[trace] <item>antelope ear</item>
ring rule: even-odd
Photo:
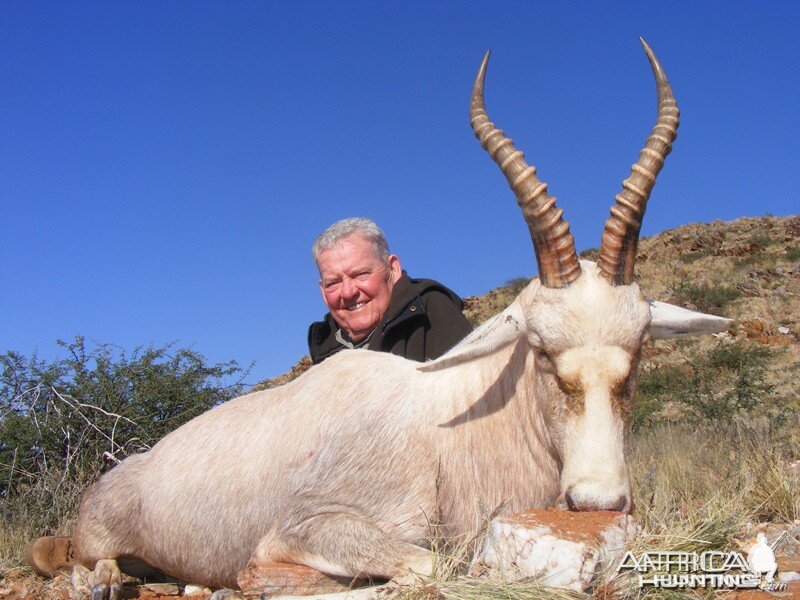
[[[647,300],[650,305],[651,317],[649,332],[652,338],[672,338],[696,336],[704,334],[719,333],[725,331],[734,323],[732,319],[696,312],[670,304],[653,300]]]
[[[488,320],[466,337],[451,350],[439,358],[419,365],[417,369],[421,371],[433,371],[447,368],[473,360],[490,354],[510,344],[525,335],[525,317],[516,299],[508,308]]]

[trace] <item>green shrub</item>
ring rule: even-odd
[[[753,250],[763,250],[772,245],[776,243],[776,240],[771,237],[768,233],[763,232],[754,234],[747,240],[749,244]]]
[[[685,398],[692,391],[692,383],[690,369],[685,366],[665,366],[657,369],[641,372],[638,380],[636,397],[631,414],[631,425],[635,431],[650,424],[652,415],[662,409],[665,403],[672,400]]]
[[[678,366],[663,366],[640,374],[637,389],[637,395],[632,412],[631,425],[635,431],[654,422],[654,415],[670,402],[681,403],[689,407],[682,419],[689,421],[700,419],[712,421],[719,419],[729,420],[736,415],[747,415],[760,406],[771,405],[774,387],[765,380],[768,360],[772,354],[768,348],[738,343],[717,345],[705,354],[694,352],[686,363]]]
[[[156,443],[161,437],[202,412],[239,394],[243,388],[242,379],[246,374],[235,361],[211,365],[202,356],[191,350],[170,347],[137,349],[129,354],[109,344],[89,344],[79,336],[73,343],[59,342],[67,357],[50,362],[8,351],[0,356],[0,514],[6,535],[18,541],[58,530],[71,520],[83,489],[105,469],[129,455],[146,449]],[[0,559],[21,550],[0,548]]]
[[[721,344],[716,346],[709,351],[704,360],[706,367],[710,369],[727,369],[731,371],[739,371],[747,369],[762,371],[766,366],[767,360],[772,356],[769,348],[762,346],[747,345],[739,343]]]
[[[754,253],[733,259],[732,264],[734,268],[744,271],[746,273],[751,273],[754,271],[772,271],[777,265],[779,257],[777,254],[758,251]]]
[[[771,356],[769,349],[761,346],[747,346],[740,344],[728,344],[715,347],[704,359],[697,370],[697,376],[714,383],[716,389],[714,393],[709,393],[699,396],[697,406],[708,419],[729,418],[738,413],[751,411],[762,401],[766,400],[772,394],[774,387],[766,383],[765,379],[767,359]],[[722,384],[726,381],[730,382],[726,388]]]
[[[682,263],[690,264],[705,256],[709,254],[702,252],[698,251],[694,251],[680,254],[678,258]]]
[[[735,289],[720,285],[709,285],[701,284],[697,285],[686,282],[682,282],[673,288],[673,292],[677,301],[683,304],[693,304],[700,312],[707,312],[716,313],[723,310],[728,303],[735,299],[740,297],[741,293]]]

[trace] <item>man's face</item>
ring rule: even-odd
[[[333,247],[320,253],[317,260],[320,273],[320,287],[324,301],[337,324],[343,329],[354,342],[362,340],[379,322],[388,310],[394,285],[402,273],[399,259],[393,255],[389,255],[388,264],[383,262],[373,253],[371,243],[356,233],[341,240]]]

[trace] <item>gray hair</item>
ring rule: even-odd
[[[354,217],[341,220],[333,224],[318,236],[312,247],[312,255],[318,267],[318,258],[321,253],[333,247],[340,241],[352,235],[359,235],[370,243],[374,254],[383,262],[388,262],[389,254],[388,242],[383,232],[372,220],[362,217]]]

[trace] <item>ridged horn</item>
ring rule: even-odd
[[[537,178],[536,169],[526,163],[522,152],[515,149],[513,141],[509,138],[489,120],[484,103],[484,82],[490,51],[486,52],[474,83],[470,106],[470,122],[475,135],[480,141],[482,146],[499,166],[515,194],[529,229],[535,252],[540,280],[544,286],[552,288],[566,287],[580,276],[580,267],[575,250],[573,238],[569,231],[569,223],[562,218],[563,211],[555,206],[556,199],[547,193],[547,185]]]
[[[611,215],[605,223],[601,244],[598,266],[602,276],[614,285],[627,285],[632,284],[640,230],[648,198],[654,186],[656,177],[660,171],[676,137],[679,124],[679,112],[675,98],[666,76],[657,58],[646,42],[640,37],[641,43],[647,55],[656,81],[658,97],[658,116],[656,124],[639,155],[638,162],[631,167],[631,174],[623,183],[623,190],[615,197],[616,203],[611,209]]]

